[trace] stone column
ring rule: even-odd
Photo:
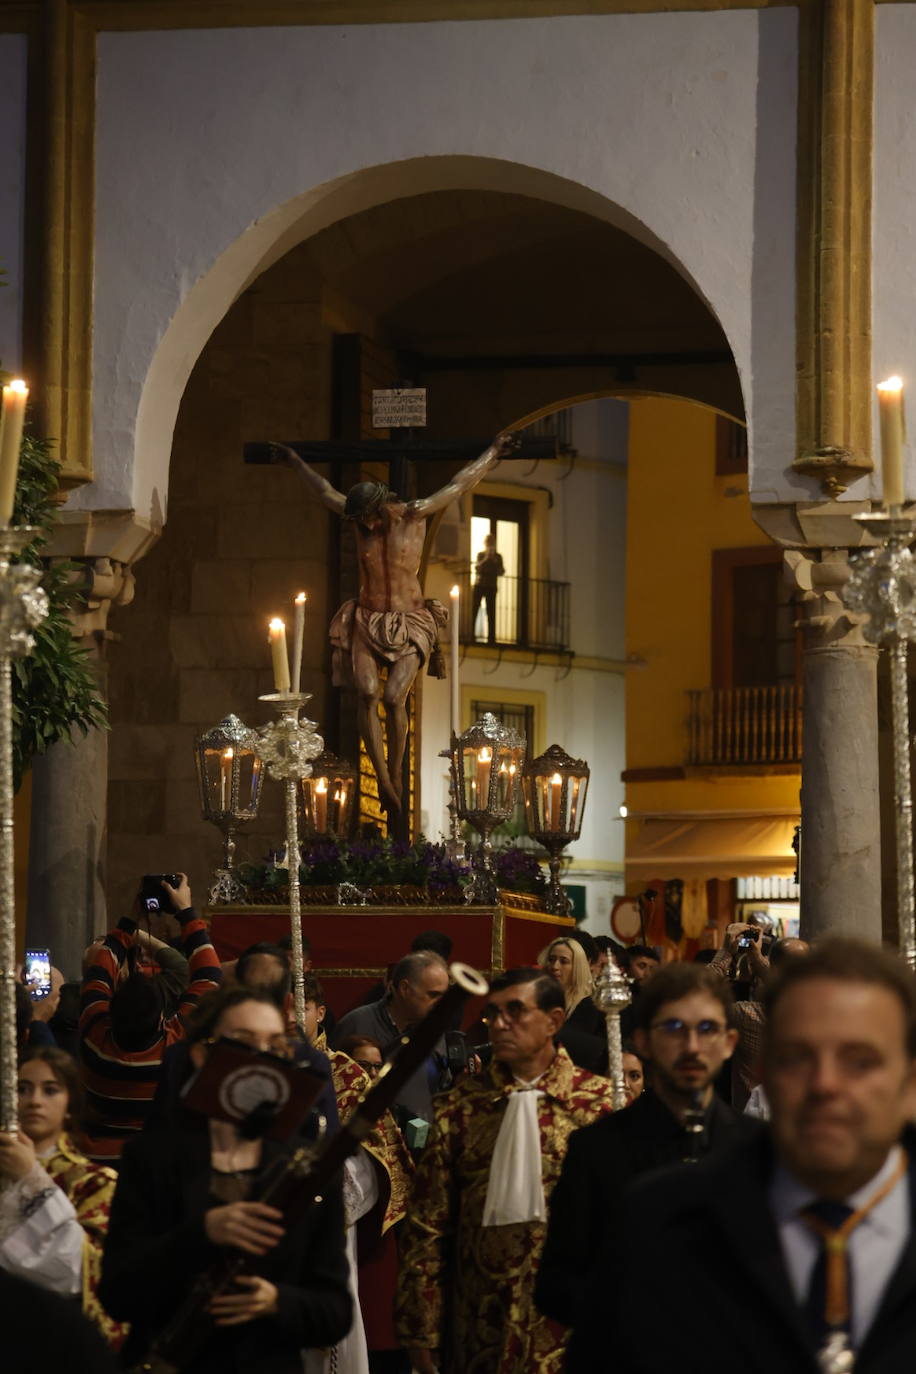
[[[877,647],[865,643],[860,619],[845,610],[841,590],[849,574],[846,550],[825,549],[818,551],[787,550],[785,563],[805,605],[804,720],[801,803],[801,932],[804,939],[815,939],[832,931],[881,942],[881,872],[877,700]]]
[[[52,962],[69,978],[80,977],[82,952],[94,934],[106,931],[105,868],[107,838],[108,734],[105,729],[91,729],[85,737],[77,729],[70,740],[59,742],[32,764],[32,819],[30,831],[27,934],[28,942],[51,950]],[[110,634],[106,626],[111,605],[127,605],[133,599],[134,581],[129,565],[109,557],[84,557],[77,560],[82,594],[73,612],[73,635],[90,655],[102,697],[107,699],[106,647]]]

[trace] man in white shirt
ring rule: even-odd
[[[619,1309],[584,1330],[570,1361],[571,1370],[627,1369],[627,1374],[690,1374],[732,1368],[746,1374],[840,1374],[855,1367],[856,1374],[909,1374],[916,1362],[915,1137],[909,1124],[916,1112],[916,983],[901,959],[855,941],[832,939],[802,960],[787,961],[765,993],[764,1084],[771,1107],[770,1129],[760,1139],[689,1171],[679,1170],[635,1187],[626,1204],[613,1268],[596,1277],[596,1291],[612,1292]],[[625,1347],[606,1340],[608,1320]]]

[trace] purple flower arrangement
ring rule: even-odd
[[[300,847],[300,885],[308,887],[332,887],[345,882],[360,888],[399,886],[418,888],[428,892],[432,900],[456,895],[470,881],[470,869],[466,860],[450,857],[445,843],[434,843],[421,836],[413,845],[377,835],[363,836],[350,841],[331,835],[305,837]],[[540,895],[546,891],[547,884],[536,858],[531,852],[507,846],[493,851],[498,886],[510,891]],[[287,886],[288,874],[282,856],[271,852],[263,864],[243,863],[238,866],[238,878],[249,890],[270,893]]]

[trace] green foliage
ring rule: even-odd
[[[53,532],[56,510],[54,498],[59,486],[60,464],[52,454],[50,442],[25,435],[22,445],[13,523],[34,526],[40,531],[21,559],[43,569],[42,584],[48,595],[51,611],[35,635],[35,649],[30,656],[13,660],[13,728],[14,784],[17,790],[35,755],[44,753],[53,743],[68,737],[74,727],[86,734],[90,728],[107,726],[107,709],[100,697],[89,657],[73,638],[68,609],[81,594],[73,575],[78,565],[55,561],[47,566],[41,555]]]

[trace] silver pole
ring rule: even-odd
[[[17,1053],[15,996],[15,923],[12,712],[12,658],[27,655],[35,645],[30,630],[36,628],[48,614],[47,594],[39,587],[41,572],[29,564],[11,564],[12,557],[26,548],[40,531],[30,527],[0,529],[0,1131],[14,1133],[18,1130]]]
[[[289,904],[295,1014],[298,1026],[303,1030],[305,1019],[305,997],[299,873],[300,860],[298,828],[298,781],[290,777],[285,783],[286,799],[286,822],[287,860],[289,879]]]
[[[15,941],[14,842],[13,811],[11,711],[12,705],[10,654],[0,651],[0,977],[2,981],[2,1023],[0,1027],[0,1045],[2,1049],[2,1078],[0,1082],[0,1131],[14,1134],[18,1128]],[[7,569],[0,564],[4,576]]]
[[[854,517],[878,541],[875,547],[851,557],[852,571],[843,593],[846,607],[868,618],[862,632],[871,643],[887,645],[890,658],[895,807],[898,932],[898,946],[911,969],[916,969],[916,929],[914,925],[914,891],[911,770],[908,689],[908,646],[916,637],[916,571],[910,547],[916,534],[916,518],[895,508]]]
[[[911,969],[916,969],[916,926],[914,922],[914,883],[912,797],[910,762],[911,743],[909,721],[908,676],[908,640],[896,635],[892,642],[890,655],[891,677],[897,874],[897,901],[899,942],[901,951]]]
[[[621,1012],[631,1003],[631,994],[625,978],[609,953],[607,966],[596,981],[595,990],[595,1001],[605,1015],[607,1033],[609,1064],[609,1075],[612,1085],[612,1104],[615,1111],[624,1108],[627,1104],[622,1058],[623,1053],[620,1020]]]
[[[306,693],[275,693],[260,697],[277,712],[278,720],[251,733],[251,746],[262,759],[271,778],[284,782],[292,973],[296,1022],[304,1030],[305,998],[299,873],[300,859],[298,823],[298,789],[302,778],[311,776],[313,760],[324,751],[324,743],[313,722],[299,719],[300,711],[312,696]]]

